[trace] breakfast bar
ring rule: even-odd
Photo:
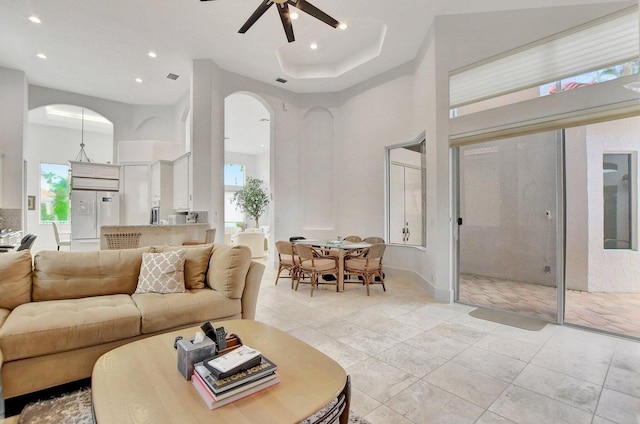
[[[166,245],[182,245],[183,242],[190,240],[205,240],[205,235],[206,231],[211,226],[207,223],[189,223],[187,224],[165,225],[106,225],[102,225],[100,233],[100,249],[103,250],[108,248],[105,234],[122,233],[140,233],[139,246]]]

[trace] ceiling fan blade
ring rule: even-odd
[[[278,10],[282,23],[288,42],[292,42],[296,40],[295,39],[292,25],[289,10],[287,3],[283,3],[276,6]]]
[[[339,22],[335,19],[319,9],[306,1],[306,0],[289,0],[288,3],[294,6],[300,10],[314,17],[335,28],[338,28]]]
[[[244,33],[264,14],[273,3],[272,0],[264,0],[253,13],[241,28],[238,32],[240,33]]]

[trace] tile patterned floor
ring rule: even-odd
[[[331,286],[317,290],[311,299],[308,285],[300,286],[298,292],[291,290],[288,278],[274,286],[275,270],[266,269],[258,302],[257,319],[280,328],[314,346],[339,362],[351,376],[353,385],[352,409],[375,424],[448,423],[591,423],[595,424],[640,423],[640,342],[549,324],[542,331],[532,332],[470,317],[467,312],[474,308],[463,305],[437,303],[413,283],[387,275],[387,293],[379,286],[373,286],[369,298],[361,285],[350,283],[344,293],[336,293]]]
[[[551,321],[556,321],[557,313],[557,298],[556,288],[475,275],[471,274],[462,274],[460,285],[460,298],[463,302],[478,305],[491,307],[520,313]],[[565,322],[586,327],[598,329],[636,338],[640,338],[640,294],[624,293],[591,293],[572,290],[566,292]]]

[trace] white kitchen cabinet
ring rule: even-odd
[[[176,211],[188,211],[190,206],[191,192],[190,194],[191,188],[189,182],[189,162],[191,153],[189,152],[174,160],[173,165],[173,206]]]
[[[150,166],[150,175],[151,207],[160,207],[159,214],[159,218],[163,220],[167,220],[169,215],[174,213],[173,188],[173,161],[159,160],[154,162]]]
[[[122,215],[121,224],[126,225],[142,225],[150,223],[150,208],[151,208],[149,196],[149,164],[127,164],[122,166]]]
[[[104,179],[119,179],[120,171],[120,166],[118,165],[94,163],[80,162],[71,161],[71,174],[75,177],[80,177]]]
[[[120,165],[70,161],[71,169],[71,188],[77,190],[90,190],[113,191],[119,191]]]

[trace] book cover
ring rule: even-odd
[[[216,400],[210,391],[205,388],[201,379],[197,378],[192,378],[192,384],[207,406],[208,408],[212,410],[243,398],[267,388],[279,383],[280,379],[276,373],[276,378],[271,379],[253,387],[239,392],[234,395],[221,400]]]
[[[271,361],[263,355],[260,364],[245,370],[239,372],[226,378],[218,379],[204,366],[202,362],[195,364],[194,369],[205,383],[211,388],[212,392],[218,394],[248,382],[253,381],[272,373],[277,369],[277,366]]]
[[[200,380],[202,386],[206,388],[212,396],[214,400],[219,401],[227,398],[243,391],[264,383],[265,382],[280,377],[275,370],[274,372],[254,381],[250,381],[246,383],[220,393],[213,393],[209,387],[202,379],[198,374],[194,372],[194,376],[191,378],[196,378]]]

